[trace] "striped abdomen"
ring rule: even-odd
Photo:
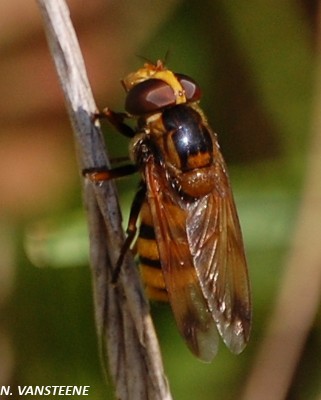
[[[168,299],[160,261],[159,254],[154,231],[151,213],[147,201],[144,201],[141,211],[141,222],[138,239],[137,240],[137,250],[139,257],[139,261],[141,274],[146,287],[146,293],[150,299],[161,301],[167,301]]]

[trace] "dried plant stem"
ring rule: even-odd
[[[126,256],[118,284],[114,288],[110,283],[110,275],[119,255],[124,239],[116,192],[113,183],[107,182],[97,185],[90,182],[84,182],[85,203],[87,208],[90,234],[90,252],[95,301],[95,315],[102,360],[104,365],[108,364],[111,377],[115,386],[116,398],[124,400],[170,400],[171,396],[164,373],[158,345],[149,312],[148,304],[145,299],[139,277],[130,254]],[[90,118],[97,109],[90,89],[77,39],[69,16],[69,12],[64,0],[37,0],[43,17],[47,38],[65,97],[66,104],[73,128],[80,169],[105,166],[109,166],[99,125]]]

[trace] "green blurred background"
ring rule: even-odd
[[[254,322],[250,344],[241,356],[233,356],[222,344],[218,355],[211,365],[203,364],[192,356],[177,333],[171,313],[167,306],[155,304],[152,309],[172,393],[174,399],[239,399],[272,311],[290,245],[302,192],[309,148],[315,75],[317,2],[300,0],[180,1],[136,0],[129,2],[113,2],[94,0],[90,2],[68,1],[98,105],[102,108],[107,105],[116,110],[123,110],[124,94],[119,80],[142,64],[141,55],[154,61],[169,52],[167,64],[172,70],[190,75],[200,83],[203,95],[201,104],[219,138],[222,151],[228,164],[246,245],[253,291]],[[0,101],[0,183],[1,187],[0,212],[0,385],[90,385],[90,399],[113,398],[109,382],[105,383],[99,362],[93,312],[91,278],[88,266],[88,246],[85,215],[82,209],[81,185],[74,153],[71,130],[35,3],[4,0],[0,6],[2,25],[0,32],[0,84],[2,95]],[[314,399],[321,395],[320,315],[311,331],[287,398],[292,399]],[[137,176],[118,182],[125,224],[130,203],[136,187]],[[111,155],[115,157],[127,155],[127,141],[105,125],[106,139]]]

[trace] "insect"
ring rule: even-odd
[[[86,170],[84,174],[93,181],[107,180],[131,173],[137,168],[142,176],[131,210],[128,228],[128,236],[116,267],[118,271],[124,256],[135,238],[138,213],[141,219],[137,242],[141,272],[149,296],[154,299],[169,301],[179,330],[191,351],[199,358],[209,363],[217,352],[219,335],[231,351],[238,354],[243,350],[249,339],[251,320],[251,305],[249,280],[241,230],[225,164],[215,134],[209,126],[206,118],[198,104],[201,96],[200,88],[193,79],[185,75],[171,72],[160,60],[155,64],[147,63],[141,68],[127,76],[122,82],[127,94],[125,105],[126,113],[116,113],[106,108],[104,115],[121,133],[131,138],[130,156],[135,166],[123,166],[110,170]],[[126,118],[134,118],[138,123],[134,130],[124,122]]]

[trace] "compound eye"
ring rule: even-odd
[[[197,101],[200,99],[201,95],[201,91],[199,86],[193,79],[186,75],[178,73],[175,73],[175,75],[179,81],[185,92],[186,99],[190,102]]]
[[[176,99],[172,88],[165,82],[159,79],[149,79],[142,82],[133,87],[128,93],[126,98],[125,107],[126,111],[133,115],[141,115],[151,113],[159,110],[163,108],[171,105],[175,105]]]

